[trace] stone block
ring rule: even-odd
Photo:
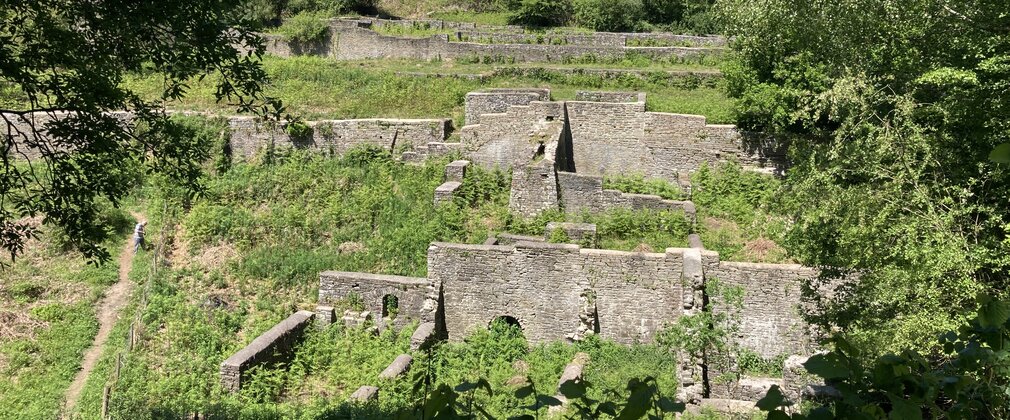
[[[455,193],[461,186],[461,182],[455,181],[448,181],[436,188],[434,195],[434,202],[436,206],[442,203],[451,202]]]
[[[690,234],[688,237],[689,246],[692,248],[703,250],[704,248],[701,238],[699,234]]]
[[[318,327],[322,328],[330,325],[334,322],[335,318],[335,310],[332,306],[322,305],[318,305],[316,309],[316,322]]]
[[[425,350],[437,341],[437,334],[434,322],[427,322],[419,325],[412,335],[411,338],[411,343],[410,347],[412,351]]]
[[[393,379],[406,373],[409,369],[412,363],[412,356],[405,354],[401,354],[395,358],[393,362],[379,375],[379,379]]]
[[[379,389],[373,386],[369,386],[365,385],[367,386],[362,386],[357,390],[350,396],[350,400],[360,402],[366,402],[378,400],[378,395]]]
[[[463,182],[467,169],[470,164],[470,162],[466,160],[457,160],[448,164],[445,169],[445,177],[446,181],[452,181]]]

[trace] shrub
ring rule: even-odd
[[[570,0],[523,0],[513,4],[510,9],[512,14],[509,19],[510,23],[520,25],[537,27],[560,26],[567,22],[571,14],[572,5]]]
[[[328,29],[328,24],[323,14],[314,12],[300,12],[286,21],[277,31],[281,35],[287,40],[297,42],[305,42],[320,41],[326,37]]]
[[[580,26],[591,28],[598,31],[609,31],[613,32],[624,31],[633,31],[641,29],[641,24],[645,17],[642,0],[577,0],[574,4],[574,22]]]

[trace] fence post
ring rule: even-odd
[[[108,418],[109,406],[109,401],[111,394],[111,388],[109,385],[105,385],[103,392],[101,412],[101,416],[104,420]]]

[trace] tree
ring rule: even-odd
[[[791,167],[779,202],[796,219],[785,244],[790,253],[805,263],[860,271],[862,275],[825,303],[825,316],[817,320],[826,328],[846,331],[850,340],[870,356],[911,347],[926,353],[940,352],[931,337],[965,323],[977,307],[974,297],[979,293],[1005,298],[1010,270],[1010,213],[1005,202],[1010,193],[1010,170],[985,160],[994,147],[1010,138],[1010,6],[1003,0],[760,0],[729,0],[719,2],[737,58],[725,71],[731,95],[738,98],[739,123],[744,129],[765,131],[791,143]]]
[[[140,169],[169,176],[191,188],[198,188],[199,167],[207,152],[183,136],[164,112],[165,102],[182,98],[188,89],[187,80],[211,76],[217,80],[216,99],[233,104],[238,111],[277,116],[283,111],[280,102],[263,95],[263,85],[267,78],[259,60],[265,48],[260,37],[248,30],[250,24],[241,15],[242,0],[168,0],[152,2],[117,0],[49,0],[4,2],[0,7],[0,115],[5,133],[0,144],[0,247],[13,258],[23,251],[26,241],[40,233],[22,218],[43,215],[43,223],[60,228],[90,261],[105,261],[110,254],[98,245],[106,231],[95,225],[100,201],[106,199],[115,205],[128,193]],[[162,74],[165,85],[160,100],[148,101],[122,83],[126,73],[143,71]],[[114,111],[130,111],[132,123],[124,123]]]

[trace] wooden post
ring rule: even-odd
[[[133,349],[135,330],[135,324],[131,322],[128,334],[127,347],[128,351],[132,351]]]
[[[120,374],[122,366],[122,354],[120,351],[117,355],[115,373],[115,378],[118,382],[119,377],[120,379]]]
[[[109,406],[109,401],[111,394],[111,387],[107,385],[104,388],[103,393],[101,411],[101,416],[104,420],[108,418]]]

